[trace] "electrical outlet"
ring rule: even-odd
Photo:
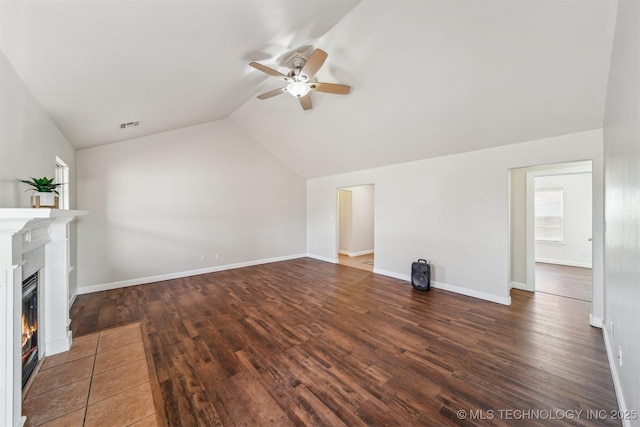
[[[614,324],[612,321],[610,325],[611,335],[611,340],[614,340],[615,338],[615,333]]]
[[[201,261],[202,263],[206,262],[206,256],[204,255],[201,256]]]
[[[620,344],[619,346],[619,355],[618,353],[619,364],[620,368],[622,365],[622,349]]]
[[[220,253],[216,253],[215,256],[215,260],[219,260],[221,259],[221,255]]]

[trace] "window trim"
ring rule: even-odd
[[[70,209],[69,202],[69,168],[67,164],[60,158],[56,155],[55,176],[55,182],[62,184],[58,189],[59,197],[59,209]]]

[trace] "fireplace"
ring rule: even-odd
[[[70,253],[71,243],[71,231],[69,225],[75,218],[89,212],[60,209],[0,208],[0,426],[24,426],[27,418],[22,415],[23,384],[27,381],[33,381],[34,372],[45,357],[68,351],[72,342],[69,320],[71,273],[73,269]]]
[[[22,288],[22,387],[24,388],[26,384],[38,363],[39,358],[38,341],[38,281],[39,273],[36,272],[23,281]]]

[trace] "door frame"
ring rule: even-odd
[[[373,246],[372,250],[375,251],[375,229],[376,231],[375,222],[376,218],[375,211],[375,183],[365,183],[363,184],[359,184],[337,187],[336,190],[336,212],[335,216],[336,232],[335,247],[336,261],[337,263],[339,259],[340,247],[340,239],[341,241],[340,230],[341,227],[340,222],[340,191],[347,190],[347,192],[350,188],[368,186],[372,187],[373,195],[373,205],[372,209],[373,223]]]
[[[593,181],[592,161],[584,161],[585,165],[565,166],[563,168],[562,164],[557,164],[558,168],[526,172],[526,230],[525,234],[526,238],[526,275],[527,279],[526,284],[528,290],[535,291],[535,177],[558,175],[566,175],[584,173],[591,173]],[[592,183],[592,204],[591,208],[592,222],[591,237],[594,233],[594,217],[593,200],[594,192]],[[592,265],[594,261],[593,245],[592,243],[591,252]],[[592,302],[593,300],[593,275],[592,273]]]
[[[603,252],[604,238],[604,193],[602,164],[593,159],[587,159],[554,164],[525,166],[517,169],[531,169],[526,172],[526,216],[525,245],[526,279],[524,290],[535,291],[535,242],[534,238],[535,222],[534,218],[535,176],[554,174],[552,170],[557,169],[555,174],[562,173],[582,173],[591,171],[592,175],[592,289],[592,296],[589,325],[599,328],[603,328],[604,292],[604,256]],[[586,170],[579,167],[572,169],[578,163],[589,162],[591,168]],[[510,265],[513,252],[510,248]]]

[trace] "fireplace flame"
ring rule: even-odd
[[[35,348],[32,348],[32,339],[34,334],[37,330],[37,322],[34,321],[34,324],[30,325],[27,320],[25,314],[22,314],[22,359],[23,365]]]

